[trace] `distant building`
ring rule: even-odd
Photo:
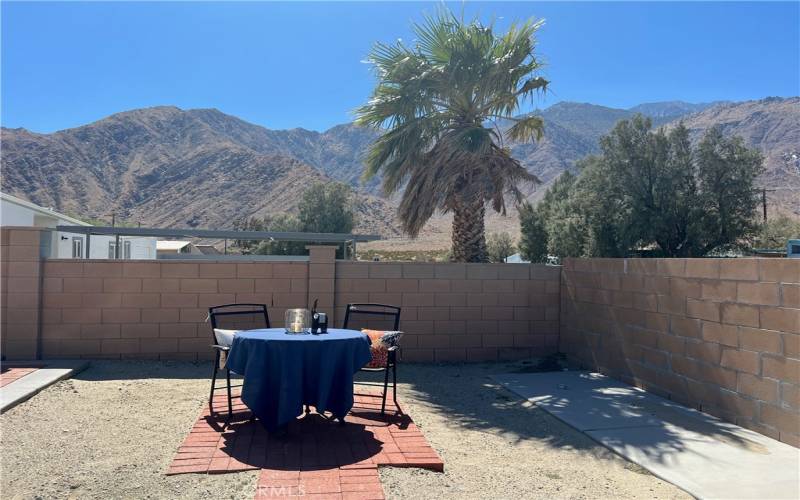
[[[509,256],[505,258],[505,263],[528,263],[531,261],[524,260],[521,255],[522,254],[516,253],[514,254]]]
[[[91,226],[91,224],[19,198],[0,192],[0,226],[44,227],[53,228],[60,225],[71,226]],[[53,231],[49,258],[76,258],[113,259],[117,255],[116,240],[113,236],[93,235],[87,245],[86,235],[57,231]],[[120,237],[119,259],[156,259],[156,238]]]
[[[204,244],[198,244],[194,246],[204,255],[223,255],[217,248],[212,245]]]
[[[203,255],[202,251],[190,241],[178,240],[163,240],[157,242],[157,258],[168,258],[177,255]]]

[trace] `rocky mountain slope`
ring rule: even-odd
[[[230,228],[232,218],[293,210],[305,187],[314,181],[340,180],[356,187],[361,231],[397,236],[393,202],[380,197],[378,179],[361,186],[362,158],[377,132],[345,123],[321,133],[302,129],[270,130],[212,109],[183,110],[166,106],[122,112],[85,126],[42,135],[22,129],[2,129],[2,190],[75,215],[101,217],[115,210],[121,218],[153,226]],[[779,210],[800,215],[800,98],[772,98],[739,103],[694,104],[675,102],[643,104],[627,110],[577,103],[560,103],[540,111],[545,121],[545,138],[536,144],[511,144],[512,152],[528,169],[548,184],[577,160],[598,151],[598,139],[618,121],[641,111],[653,117],[654,124],[670,126],[683,119],[695,138],[712,125],[719,124],[727,134],[741,135],[749,145],[765,153],[767,171],[760,182],[770,189],[770,203]],[[425,235],[444,245],[449,237],[446,218],[436,218]],[[515,229],[516,218],[490,217],[490,229]],[[531,198],[544,192],[541,186]]]
[[[713,106],[728,103],[725,101],[718,101],[707,103],[689,103],[681,101],[665,101],[667,102],[644,103],[633,107],[628,110],[629,112],[638,113],[651,117],[655,125],[663,124],[689,114],[698,113]]]
[[[158,107],[119,113],[89,125],[48,134],[36,134],[23,129],[2,129],[2,189],[6,192],[76,215],[101,218],[114,211],[122,219],[160,227],[229,227],[235,217],[290,211],[295,208],[303,191],[312,183],[332,180],[322,170],[306,163],[296,155],[287,155],[286,150],[310,151],[306,144],[315,133],[302,130],[270,131],[214,110],[183,110],[173,107]],[[394,208],[385,200],[359,191],[355,205],[363,210],[361,231],[375,231],[388,236],[398,234],[393,220]]]

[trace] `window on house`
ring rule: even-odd
[[[129,241],[124,241],[123,246],[123,258],[129,260],[131,259],[131,242]]]
[[[83,258],[83,239],[80,237],[72,237],[72,258]]]
[[[116,257],[116,243],[112,241],[113,242],[109,242],[108,253],[108,258],[111,259],[115,259]]]

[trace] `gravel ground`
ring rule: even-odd
[[[99,361],[71,380],[62,381],[0,416],[2,455],[2,498],[7,499],[46,498],[212,498],[253,499],[258,472],[217,475],[162,475],[205,402],[209,381],[207,364]],[[387,498],[588,498],[690,498],[687,494],[606,450],[578,432],[493,384],[487,374],[514,370],[513,364],[452,366],[402,365],[399,400],[446,462],[444,474],[413,469],[381,468],[381,476]]]

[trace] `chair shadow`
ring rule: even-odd
[[[289,424],[286,435],[278,437],[271,436],[258,421],[236,422],[227,427],[223,435],[223,453],[240,462],[253,467],[287,471],[331,469],[366,461],[380,452],[381,444],[363,425],[351,424],[340,426],[316,414],[312,414]]]
[[[239,399],[235,397],[233,415],[228,419],[226,402],[219,398],[215,401],[214,411],[202,418],[209,427],[222,435],[222,445],[219,449],[220,454],[229,457],[247,467],[287,471],[327,470],[362,463],[369,463],[371,459],[382,452],[384,443],[376,437],[374,430],[395,426],[400,429],[407,429],[411,422],[410,416],[397,412],[387,412],[383,415],[372,407],[376,404],[369,401],[373,394],[357,394],[356,403],[342,425],[330,416],[312,411],[290,422],[285,432],[279,435],[269,432]]]

